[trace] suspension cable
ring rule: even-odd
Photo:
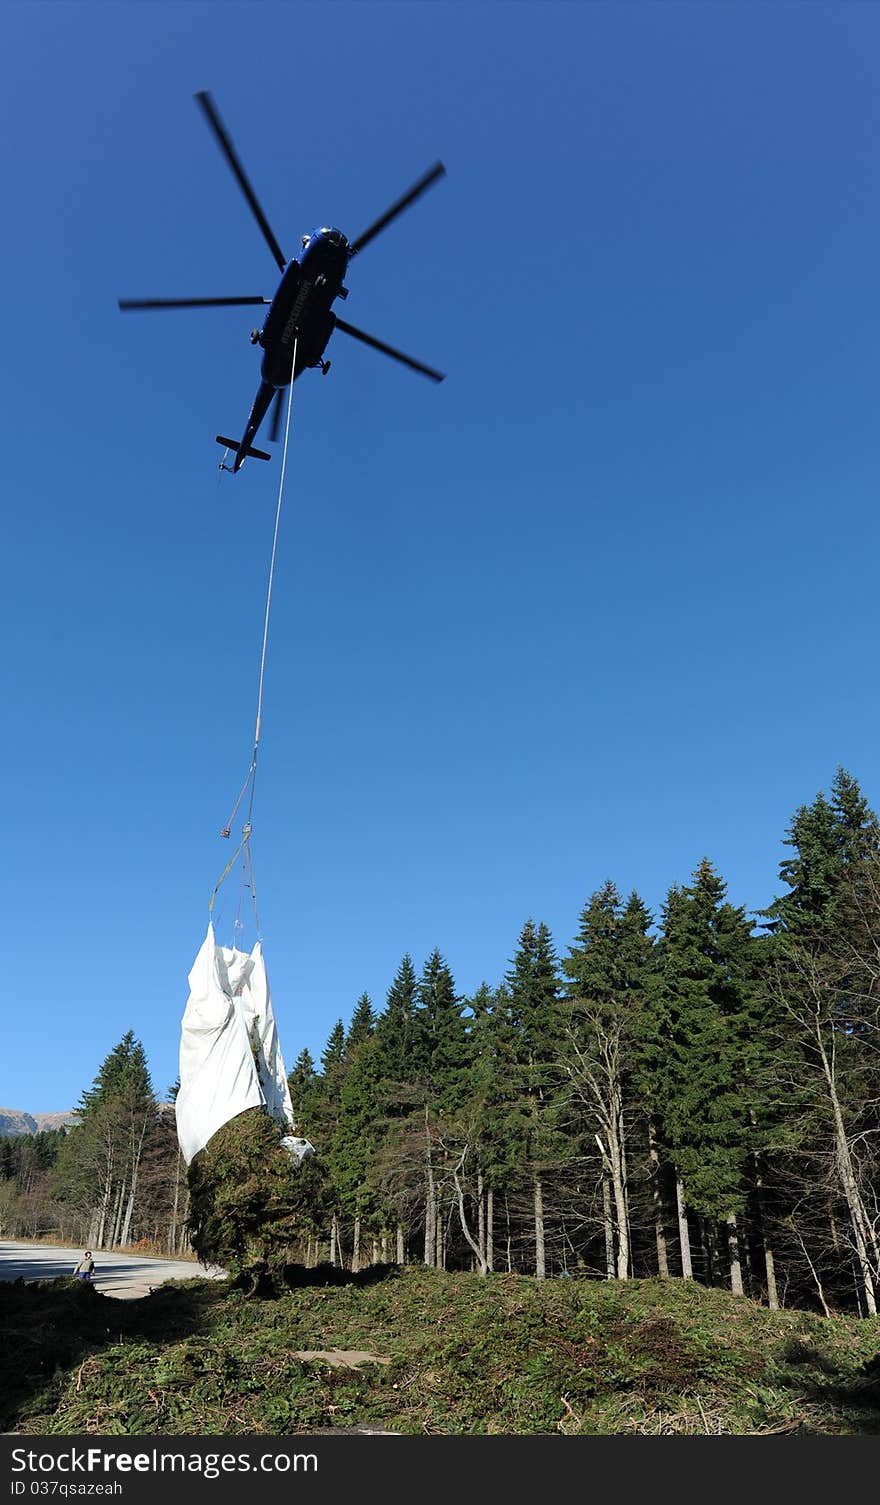
[[[257,758],[261,729],[262,706],[270,613],[280,519],[283,496],[290,428],[298,336],[295,331],[291,378],[286,418],[283,451],[268,582],[260,667],[254,742],[251,764],[251,784],[246,829],[249,836],[253,805]]]
[[[261,731],[263,698],[270,616],[281,511],[283,499],[290,431],[298,336],[295,331],[290,385],[287,408],[281,468],[268,579],[261,652],[253,749],[249,769],[226,825],[221,832],[222,836],[229,837],[232,825],[245,794],[249,790],[247,813],[241,842],[221,875],[212,893],[209,909],[211,915],[217,893],[239,854],[244,850],[243,885],[248,876],[254,910],[255,922],[259,937],[259,927],[252,855],[250,848],[257,762]]]

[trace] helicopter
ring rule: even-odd
[[[272,299],[260,296],[168,299],[118,299],[122,311],[264,305],[269,307],[261,328],[250,331],[250,342],[262,349],[261,379],[242,438],[239,442],[217,434],[216,441],[234,454],[231,466],[221,461],[221,469],[236,473],[247,457],[269,460],[272,456],[252,444],[273,400],[275,404],[270,427],[270,443],[278,439],[284,390],[307,369],[320,369],[326,376],[331,363],[324,354],[331,335],[337,329],[438,383],[445,375],[338,317],[331,305],[349,296],[344,280],[350,261],[446,172],[442,162],[437,162],[357,238],[351,242],[335,227],[324,226],[302,236],[300,253],[288,260],[274,236],[210,94],[202,90],[194,95],[239,185],[282,275]]]

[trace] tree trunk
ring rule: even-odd
[[[129,1243],[136,1191],[136,1183],[133,1182],[129,1190],[123,1222],[120,1237],[120,1244],[125,1248]]]
[[[445,1269],[445,1231],[443,1223],[443,1219],[440,1213],[440,1209],[438,1206],[435,1218],[436,1230],[436,1246],[435,1267],[439,1269]]]
[[[656,1146],[655,1133],[653,1121],[649,1119],[648,1131],[651,1189],[657,1257],[658,1274],[661,1279],[669,1279],[668,1257],[664,1225],[660,1162]]]
[[[626,1280],[629,1275],[629,1219],[624,1128],[622,1099],[616,1082],[612,1095],[612,1111],[609,1127],[609,1154],[617,1229],[617,1279]]]
[[[486,1194],[486,1258],[487,1268],[491,1273],[494,1269],[494,1194],[493,1189],[490,1185]]]
[[[427,1177],[425,1207],[424,1264],[429,1267],[433,1267],[436,1259],[436,1210],[433,1177],[429,1166]]]
[[[682,1275],[683,1279],[692,1279],[693,1276],[687,1215],[684,1198],[684,1189],[680,1174],[676,1166],[675,1173],[677,1218],[678,1222]]]
[[[778,1293],[776,1280],[774,1255],[767,1236],[765,1207],[763,1191],[763,1183],[758,1156],[754,1155],[756,1196],[761,1243],[763,1248],[768,1304],[770,1310],[777,1310],[779,1306]]]
[[[352,1263],[351,1265],[352,1273],[357,1273],[360,1268],[360,1254],[361,1222],[359,1214],[356,1214],[354,1221]]]
[[[337,1254],[338,1232],[337,1215],[334,1213],[331,1220],[330,1235],[330,1264],[335,1267],[337,1264]]]
[[[466,1240],[478,1262],[480,1275],[485,1276],[487,1272],[484,1246],[475,1240],[468,1225],[465,1212],[463,1189],[459,1177],[459,1171],[463,1169],[464,1162],[467,1151],[466,1149],[453,1171],[453,1177],[461,1227]],[[482,1199],[480,1199],[480,1207],[482,1210]]]
[[[763,1242],[765,1270],[768,1298],[768,1305],[771,1310],[778,1310],[779,1302],[775,1270],[775,1261],[772,1248],[765,1238]]]
[[[841,1249],[841,1243],[837,1220],[835,1219],[833,1211],[829,1211],[829,1227],[832,1241],[832,1245],[837,1255],[840,1255]]]
[[[614,1279],[615,1269],[614,1233],[611,1210],[611,1198],[608,1177],[603,1169],[602,1179],[603,1219],[605,1246],[606,1268],[606,1278],[610,1280]]]
[[[98,1217],[97,1237],[91,1243],[91,1247],[105,1248],[109,1230],[109,1221],[115,1174],[115,1152],[112,1132],[105,1123],[101,1145],[102,1172],[103,1182]]]
[[[826,1050],[821,1028],[817,1025],[816,1036],[833,1115],[837,1167],[850,1214],[859,1273],[862,1285],[867,1314],[873,1316],[877,1314],[875,1287],[875,1272],[872,1268],[869,1253],[869,1246],[876,1260],[877,1252],[876,1236],[861,1195],[854,1170],[849,1142],[846,1134],[842,1110],[837,1090],[835,1068]]]
[[[700,1243],[702,1247],[705,1269],[706,1283],[711,1286],[716,1285],[715,1272],[715,1245],[712,1227],[708,1219],[698,1213],[697,1222]]]
[[[486,1274],[486,1238],[484,1192],[482,1171],[477,1174],[477,1203],[478,1225],[477,1234],[478,1256],[482,1274]]]
[[[396,1261],[399,1266],[403,1266],[405,1262],[405,1251],[403,1226],[398,1222],[396,1229]]]
[[[437,1223],[436,1193],[432,1159],[432,1149],[429,1122],[426,1108],[425,1115],[426,1149],[426,1185],[425,1208],[424,1264],[429,1267],[436,1265]]]
[[[178,1216],[180,1181],[182,1156],[179,1148],[176,1157],[173,1204],[168,1245],[169,1254],[173,1256],[176,1251],[178,1231]]]
[[[181,1210],[181,1224],[179,1253],[183,1254],[191,1249],[188,1222],[190,1214],[191,1202],[188,1180],[184,1179],[183,1186],[183,1206]]]
[[[148,1115],[145,1113],[141,1122],[140,1131],[135,1145],[135,1131],[133,1125],[131,1135],[131,1171],[130,1187],[124,1222],[119,1240],[124,1247],[129,1241],[144,1142],[148,1123]]]
[[[608,1144],[597,1131],[594,1137],[600,1152],[603,1171],[603,1213],[606,1229],[606,1263],[611,1249],[612,1269],[609,1278],[627,1279],[629,1274],[629,1244],[628,1207],[622,1135],[622,1125],[617,1125],[615,1109],[606,1125],[608,1132]],[[611,1224],[611,1197],[613,1191],[615,1219]],[[615,1244],[617,1253],[615,1262],[614,1252]]]
[[[543,1190],[541,1181],[536,1178],[534,1182],[534,1205],[536,1277],[540,1282],[546,1278],[544,1213],[543,1202]]]
[[[730,1282],[732,1295],[744,1295],[736,1215],[731,1212],[726,1219],[727,1236],[730,1268]]]
[[[115,1209],[111,1247],[118,1247],[121,1226],[122,1210],[123,1201],[127,1185],[127,1178],[123,1177],[119,1187]]]

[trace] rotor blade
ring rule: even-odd
[[[260,296],[247,297],[231,297],[184,299],[118,299],[118,306],[123,311],[154,309],[170,309],[227,306],[262,305],[270,304],[271,300]]]
[[[271,443],[275,443],[278,441],[281,423],[284,388],[279,388],[276,393],[274,400],[272,411],[269,438]]]
[[[335,321],[335,328],[351,336],[437,382],[445,380],[445,375],[409,356],[337,317]]]
[[[235,151],[230,138],[224,127],[211,97],[207,91],[200,91],[194,96],[204,113],[237,180],[279,268],[283,271],[286,264],[284,255],[271,229]]]
[[[351,256],[355,255],[361,250],[382,230],[411,204],[439,178],[445,174],[445,168],[442,162],[438,161],[398,200],[377,220],[351,244],[349,252]]]

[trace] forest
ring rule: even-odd
[[[725,880],[705,858],[687,885],[670,887],[658,915],[608,880],[586,900],[576,934],[562,950],[543,921],[525,920],[503,975],[463,997],[439,948],[418,967],[405,953],[380,1010],[365,992],[332,1031],[318,1063],[303,1049],[289,1074],[297,1127],[317,1148],[308,1199],[289,1228],[289,1258],[307,1265],[331,1263],[356,1273],[380,1262],[553,1278],[683,1278],[748,1296],[763,1305],[867,1316],[876,1314],[880,1273],[880,1020],[880,825],[853,776],[839,768],[828,791],[796,811],[787,830],[777,896],[762,912],[730,903]],[[173,1104],[157,1099],[142,1046],[129,1031],[107,1056],[77,1107],[79,1122],[71,1131],[0,1139],[0,1235],[181,1254],[190,1247],[188,1171],[177,1150]]]

